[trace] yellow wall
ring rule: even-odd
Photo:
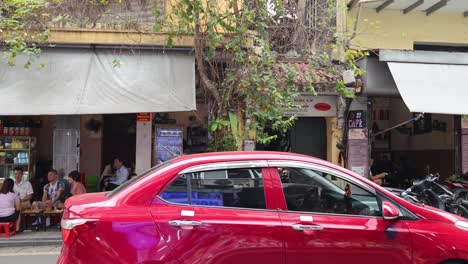
[[[356,36],[351,42],[352,48],[375,49],[389,49],[412,50],[414,42],[453,44],[468,44],[468,18],[464,18],[461,12],[455,13],[447,13],[442,11],[438,11],[427,17],[424,12],[418,11],[414,11],[405,15],[399,10],[394,10],[386,9],[378,13],[374,9],[362,8],[360,12],[359,21],[356,20],[359,7],[357,6],[347,13],[347,22],[348,34],[352,32],[357,21],[357,27]]]
[[[64,30],[52,30],[49,40],[51,43],[72,44],[96,44],[119,45],[151,45],[162,46],[166,44],[166,34],[162,33],[158,34],[152,34],[133,31],[111,31],[87,29],[68,29]],[[184,37],[181,37],[174,39],[174,46],[192,46],[193,42],[193,38],[188,36]]]
[[[131,45],[143,45],[164,46],[166,43],[168,31],[164,29],[157,33],[152,33],[152,24],[145,23],[139,26],[139,30],[129,30],[112,28],[112,25],[101,24],[97,23],[93,28],[84,28],[67,25],[57,25],[57,27],[52,29],[51,34],[48,41],[52,43],[69,44],[84,44]],[[193,46],[193,36],[186,36],[174,37],[174,47],[189,47]],[[178,0],[166,0],[165,9],[166,16],[171,14],[173,8],[172,6],[177,4]],[[218,11],[224,13],[228,9],[227,2],[217,1]],[[173,18],[173,23],[177,23],[177,18]],[[207,21],[202,21],[202,23],[207,23]],[[243,4],[240,0],[239,5]]]
[[[344,165],[339,163],[339,149],[336,147],[337,143],[341,141],[343,136],[343,132],[342,130],[337,128],[337,118],[335,117],[328,117],[324,119],[326,119],[327,133],[327,161],[328,161],[337,165]]]

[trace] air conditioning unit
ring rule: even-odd
[[[349,87],[350,86],[354,86],[355,82],[356,82],[355,75],[354,71],[350,70],[347,70],[343,72],[343,80],[345,85]]]

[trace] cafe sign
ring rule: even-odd
[[[300,117],[332,117],[336,116],[337,112],[337,96],[316,96],[311,93],[303,93],[293,100],[297,107],[287,112],[285,116],[292,116],[294,115]]]
[[[348,118],[348,128],[353,129],[362,129],[367,127],[366,124],[366,112],[361,110],[357,110],[359,111],[349,111]]]

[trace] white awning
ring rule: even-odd
[[[407,106],[411,112],[418,112],[448,114],[468,114],[468,65],[429,64],[419,63],[395,62],[388,62],[389,67],[401,96]]]
[[[0,64],[0,115],[99,114],[116,113],[188,111],[196,109],[195,96],[195,74],[194,57],[189,55],[177,53],[164,53],[147,50],[122,50],[116,51],[108,49],[69,49],[56,48],[45,50],[28,71],[24,66],[24,58],[18,58],[16,67],[9,67],[3,58]],[[40,63],[44,63],[45,67],[39,70]]]

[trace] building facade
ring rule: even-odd
[[[87,17],[80,17],[79,8],[70,8],[69,20],[53,24],[48,41],[55,45],[43,47],[40,55],[27,70],[24,66],[29,58],[20,55],[16,59],[16,67],[10,67],[4,60],[0,67],[0,91],[3,101],[0,107],[1,127],[7,129],[0,134],[0,178],[11,177],[14,166],[25,166],[29,179],[44,183],[48,169],[55,167],[63,177],[73,170],[78,170],[87,176],[99,176],[105,166],[116,156],[122,158],[126,166],[138,173],[144,172],[163,159],[186,152],[199,152],[208,148],[206,125],[208,119],[207,104],[202,97],[197,96],[195,66],[195,60],[191,51],[192,39],[188,37],[177,38],[171,48],[165,47],[167,34],[153,32],[151,28],[157,20],[153,3],[157,2],[157,7],[162,14],[169,12],[164,1],[137,1],[112,2],[95,14],[88,9]],[[82,19],[88,19],[94,23],[84,23]]]
[[[391,174],[390,181],[397,185],[403,185],[412,179],[432,173],[439,173],[445,178],[467,172],[466,127],[463,116],[468,113],[468,106],[462,101],[465,96],[464,81],[468,67],[468,48],[468,36],[466,32],[468,3],[464,1],[442,1],[438,0],[420,1],[415,0],[379,1],[346,1],[346,9],[347,33],[351,36],[350,47],[354,49],[369,50],[371,55],[362,60],[361,67],[366,71],[362,78],[364,88],[351,106],[366,114],[366,125],[359,132],[355,129],[349,129],[349,139],[354,138],[353,144],[349,144],[348,167],[366,177],[369,173],[369,159],[374,158],[374,169],[376,173],[385,171]]]

